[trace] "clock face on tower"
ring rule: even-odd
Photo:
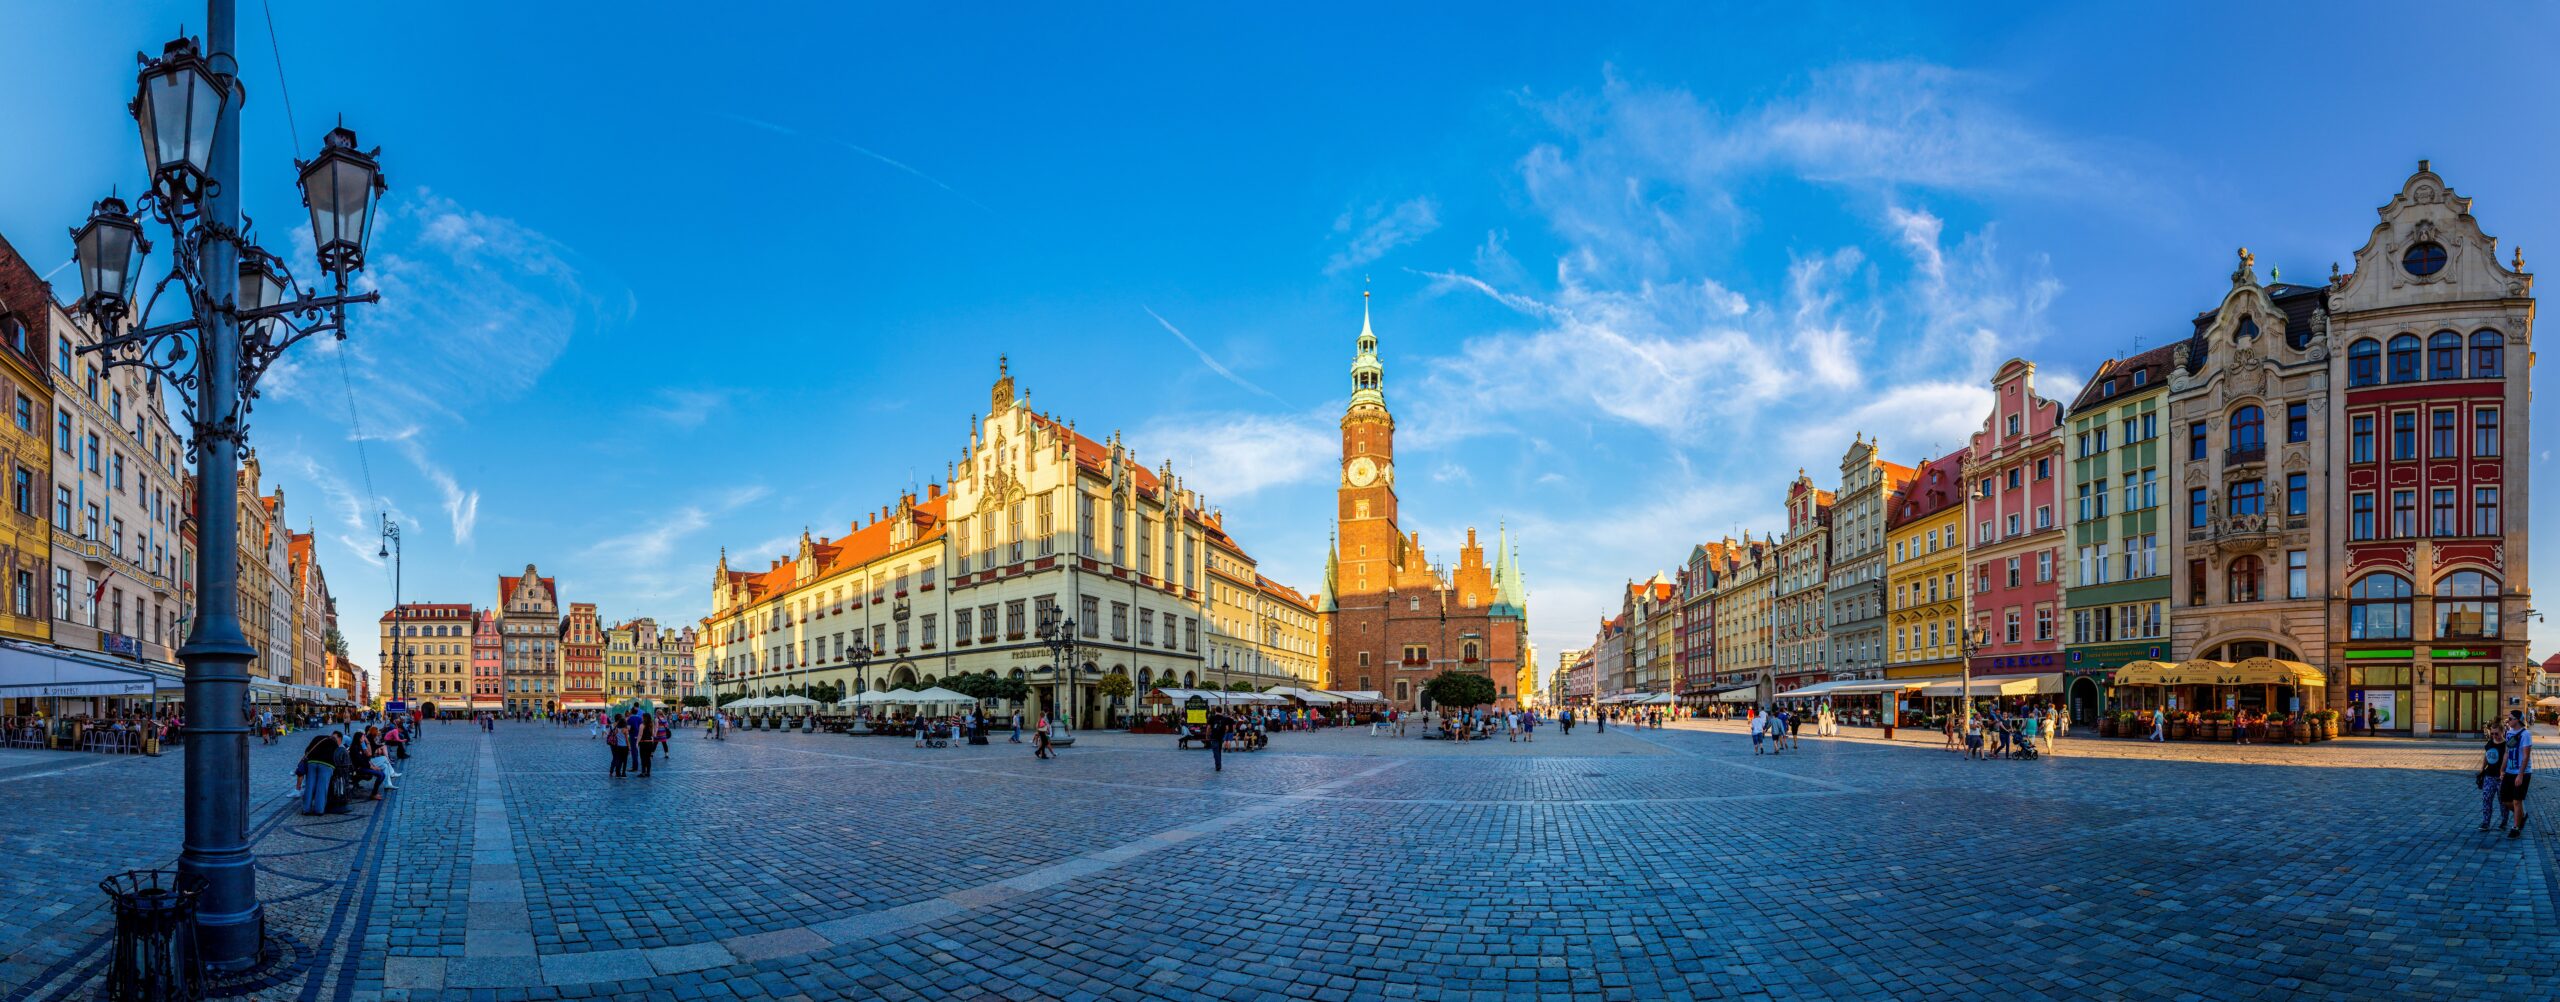
[[[1363,487],[1369,486],[1377,480],[1380,470],[1377,464],[1369,457],[1356,457],[1346,465],[1346,478],[1352,486]]]

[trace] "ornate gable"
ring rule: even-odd
[[[2530,281],[2518,260],[2513,270],[2498,261],[2497,240],[2483,232],[2470,212],[2471,199],[2457,195],[2423,159],[2396,196],[2376,211],[2380,218],[2364,246],[2355,253],[2352,273],[2334,276],[2333,309],[2344,312],[2410,304],[2529,297]]]

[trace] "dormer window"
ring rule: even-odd
[[[2132,378],[2134,387],[2140,387],[2146,385],[2147,381],[2147,369],[2137,369],[2134,373]]]

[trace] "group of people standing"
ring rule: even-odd
[[[2514,710],[2503,720],[2485,729],[2482,763],[2475,775],[2481,795],[2481,832],[2493,832],[2492,817],[2494,807],[2497,828],[2504,828],[2508,839],[2520,838],[2528,815],[2524,805],[2532,775],[2533,735],[2531,725],[2521,710]]]
[[[610,754],[609,777],[622,778],[629,776],[635,765],[639,777],[651,777],[655,757],[670,752],[671,725],[655,713],[646,713],[635,708],[621,718],[601,714],[589,724],[591,740],[600,739],[607,745]]]

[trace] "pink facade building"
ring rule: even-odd
[[[1971,437],[1965,475],[1971,492],[1968,507],[1973,532],[1967,543],[1970,609],[1980,645],[1971,651],[1971,670],[1977,673],[2048,673],[2062,670],[2060,620],[2063,602],[2063,545],[2060,479],[2063,457],[2061,404],[2037,395],[2033,382],[2034,364],[2014,358],[2001,366],[1993,379],[1995,403],[1980,432]]]

